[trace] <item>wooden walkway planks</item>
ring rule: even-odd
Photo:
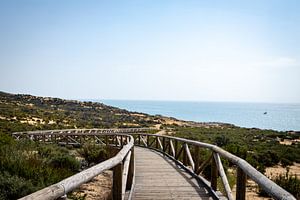
[[[199,185],[196,180],[192,178],[192,176],[181,169],[171,160],[167,157],[162,155],[156,151],[139,147],[135,147],[136,178],[135,182],[135,186],[133,194],[132,199],[138,200],[143,199],[163,199],[167,200],[174,199],[185,199],[189,200],[198,199],[209,200],[213,199],[203,185]]]

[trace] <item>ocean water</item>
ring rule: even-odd
[[[221,122],[234,124],[242,127],[268,129],[283,131],[293,130],[296,131],[300,131],[300,104],[280,104],[258,103],[245,103],[211,102],[193,102],[159,101],[142,101],[120,100],[96,100],[99,102],[131,111],[135,111],[154,115],[157,114],[172,117],[179,119],[201,122]],[[267,112],[267,114],[263,113]]]

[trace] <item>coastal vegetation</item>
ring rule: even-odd
[[[67,149],[56,145],[50,145],[40,144],[29,141],[16,141],[6,134],[1,133],[0,138],[0,199],[16,199],[57,182],[79,171],[80,165],[79,160],[78,162],[72,154],[71,156]]]
[[[224,125],[221,127],[184,127],[175,125],[169,126],[164,127],[172,131],[174,136],[215,144],[232,153],[246,160],[247,161],[258,170],[265,174],[265,168],[277,165],[287,168],[294,163],[300,163],[300,142],[295,142],[287,145],[283,142],[284,140],[297,141],[299,140],[299,134],[294,132],[281,132],[270,130],[251,129],[238,127],[230,125]],[[300,185],[300,179],[295,175],[289,174],[287,169],[287,173],[285,176],[281,174],[271,179],[279,185],[287,190],[297,197],[299,197]],[[223,164],[231,186],[235,185],[235,177],[229,169],[233,167],[231,163],[227,162],[227,160],[222,160]],[[201,152],[203,162],[209,157],[209,153],[205,151]],[[210,178],[210,166],[209,164],[203,174],[208,178]],[[267,194],[260,189],[258,193],[262,196],[267,196]],[[219,180],[219,185],[222,187]]]
[[[264,172],[266,167],[270,167],[279,164],[283,165],[284,167],[293,164],[293,162],[300,163],[300,143],[295,143],[290,145],[286,145],[281,143],[284,139],[299,139],[299,134],[286,132],[281,132],[270,130],[266,130],[242,128],[230,125],[224,125],[221,127],[212,127],[208,128],[204,127],[192,127],[170,126],[167,127],[174,132],[174,136],[210,143],[215,144],[232,153],[244,159],[256,168],[262,172]]]
[[[99,103],[64,100],[56,98],[46,98],[27,95],[16,95],[0,92],[0,195],[0,199],[15,199],[56,182],[77,172],[83,168],[105,160],[110,156],[108,151],[103,147],[90,143],[85,144],[79,149],[66,148],[54,145],[39,144],[28,141],[16,141],[9,135],[14,132],[23,131],[53,129],[80,128],[112,128],[135,127],[157,127],[165,134],[215,144],[244,159],[264,174],[266,168],[278,165],[287,167],[300,162],[300,153],[299,132],[282,132],[271,130],[266,130],[243,128],[228,124],[216,123],[205,123],[187,122],[161,116],[154,116],[141,113],[127,111]],[[299,178],[290,174],[276,177],[273,180],[296,196],[300,190]],[[232,173],[232,165],[225,160],[222,160],[232,187],[235,183]],[[201,159],[205,160],[210,156],[207,151],[201,150]],[[204,171],[204,175],[209,178],[210,173],[209,166]],[[82,157],[85,162],[80,162],[76,157]],[[289,145],[284,141],[290,141]],[[152,133],[157,132],[153,129]]]

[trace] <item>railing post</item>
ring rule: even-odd
[[[187,153],[185,147],[186,143],[184,143],[183,146],[183,165],[187,166],[188,164],[188,160]]]
[[[178,142],[179,141],[175,140],[175,160],[178,156]]]
[[[246,175],[241,168],[238,167],[237,170],[237,183],[236,196],[236,200],[245,200],[246,190],[246,181],[247,177]]]
[[[218,171],[215,161],[215,159],[212,159],[211,162],[211,187],[215,192],[217,189],[217,185]]]
[[[195,167],[194,171],[197,175],[197,171],[199,167],[199,166],[200,162],[199,164],[200,157],[199,159],[200,154],[199,156],[200,152],[200,150],[199,146],[194,146],[194,159]]]
[[[134,156],[134,147],[132,147],[131,150],[131,155],[129,167],[128,174],[127,182],[126,187],[127,190],[130,190],[132,186],[134,175],[134,167],[135,169],[134,162],[135,164],[134,159],[135,159]]]
[[[121,162],[120,164],[116,165],[113,169],[113,186],[112,191],[113,195],[113,200],[122,200],[122,183],[123,167],[123,163]]]
[[[165,147],[166,149],[166,146],[165,137],[163,137],[163,144],[162,145],[163,149],[162,149],[164,153],[166,151]]]
[[[141,135],[138,135],[138,145],[142,144],[141,143]]]
[[[147,146],[148,148],[150,144],[149,135],[146,136],[147,139],[146,144],[147,142]]]
[[[156,139],[155,137],[156,141],[156,146],[155,146],[157,150],[159,147],[159,143],[157,135],[156,137],[155,135]]]
[[[171,157],[171,139],[169,139],[168,146],[168,153]]]
[[[106,146],[108,146],[108,136],[106,134],[105,139]]]

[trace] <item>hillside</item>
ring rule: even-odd
[[[29,187],[27,193],[36,189],[30,186],[36,181],[41,180],[32,180],[31,176],[18,173],[28,164],[28,169],[36,170],[26,158],[16,172],[7,167],[9,165],[14,166],[16,161],[11,160],[14,156],[6,153],[8,148],[10,152],[19,152],[22,159],[24,158],[21,152],[28,148],[32,151],[37,148],[42,148],[30,143],[29,148],[26,144],[13,142],[11,138],[6,138],[7,134],[18,131],[54,129],[75,128],[113,128],[136,127],[155,127],[161,130],[159,134],[169,134],[174,136],[196,140],[204,142],[213,143],[238,156],[243,158],[256,168],[263,172],[271,167],[276,167],[297,166],[300,161],[300,134],[297,132],[282,132],[271,130],[266,130],[243,128],[229,124],[219,123],[203,123],[178,120],[174,118],[157,115],[156,116],[135,112],[130,112],[126,110],[94,102],[85,102],[55,98],[43,97],[38,97],[30,95],[16,94],[11,94],[0,92],[0,143],[4,145],[0,153],[1,160],[9,160],[0,164],[6,173],[0,175],[3,179],[2,183],[5,183],[2,189],[5,191],[5,184],[11,184],[15,181],[8,183],[5,177],[14,176],[24,178],[25,181],[30,180],[30,182],[24,184]],[[41,155],[38,162],[45,163],[52,162],[50,156],[46,162]],[[53,180],[49,180],[46,184],[50,184],[63,177],[59,176]],[[42,182],[37,184],[39,188],[44,187],[46,183]],[[40,169],[44,168],[42,164],[36,166]],[[42,172],[44,178],[48,176],[46,172]],[[21,189],[23,185],[13,187]],[[227,162],[224,166],[231,167]],[[203,158],[210,155],[203,154]],[[77,172],[73,170],[69,174]]]
[[[105,105],[101,103],[89,102],[84,102],[69,100],[65,100],[57,98],[39,97],[28,95],[17,94],[17,95],[0,92],[0,127],[2,132],[9,133],[16,131],[43,129],[81,128],[98,128],[131,127],[144,127],[153,126],[158,123],[162,123],[162,120],[154,116],[128,111]]]

